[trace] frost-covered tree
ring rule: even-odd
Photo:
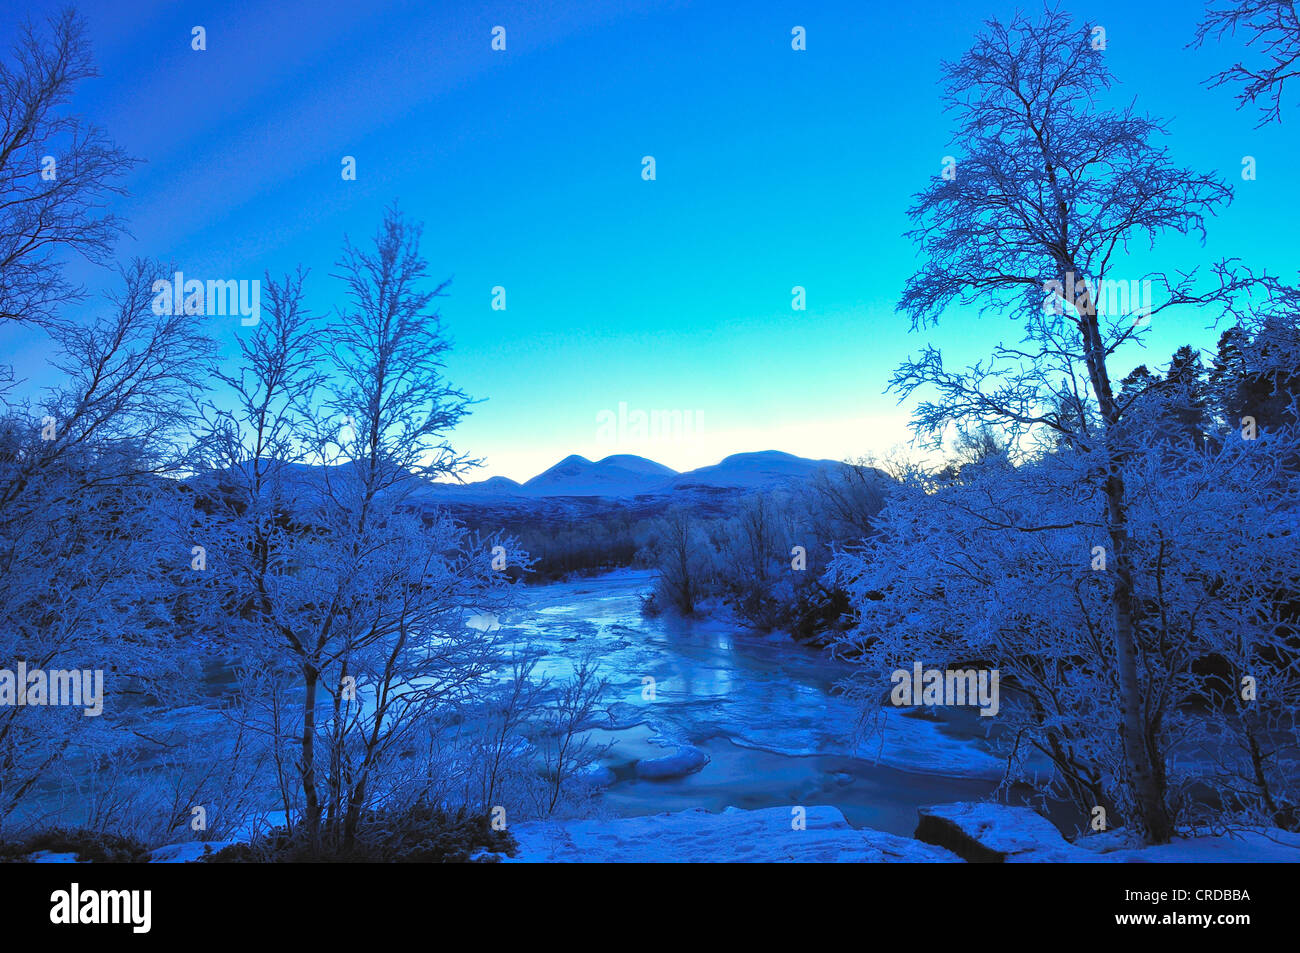
[[[153,314],[150,287],[163,268],[139,260],[123,272],[123,289],[111,297],[109,309],[83,326],[60,325],[52,330],[52,362],[65,377],[36,405],[5,404],[0,419],[0,655],[10,670],[20,661],[38,670],[101,670],[104,675],[103,714],[87,718],[78,710],[6,705],[0,709],[0,820],[16,810],[31,793],[55,787],[52,768],[61,763],[87,768],[114,743],[109,726],[120,728],[141,713],[143,699],[174,696],[175,679],[193,656],[176,650],[182,631],[173,608],[173,577],[189,560],[189,553],[176,547],[168,528],[178,493],[174,477],[186,466],[192,407],[199,389],[193,369],[206,361],[211,345],[193,320]]]
[[[429,292],[421,288],[428,267],[419,252],[419,228],[390,210],[369,250],[347,244],[338,270],[348,298],[333,321],[316,321],[303,310],[302,275],[267,284],[271,301],[262,321],[242,343],[242,372],[221,377],[237,397],[234,410],[213,411],[206,446],[213,455],[202,504],[210,515],[198,531],[211,542],[208,558],[218,580],[216,604],[239,620],[233,629],[247,660],[279,679],[296,681],[301,703],[270,712],[280,754],[285,811],[300,819],[310,837],[350,848],[364,812],[394,794],[381,783],[417,730],[442,709],[466,701],[499,662],[494,629],[465,625],[471,615],[501,612],[510,601],[510,583],[492,548],[502,546],[507,565],[527,564],[511,540],[479,540],[439,512],[425,513],[416,498],[424,476],[456,473],[466,462],[448,448],[447,433],[463,415],[468,401],[440,375],[446,343]]]
[[[49,19],[43,28],[30,21],[22,25],[6,60],[0,63],[0,226],[0,319],[48,323],[56,317],[59,307],[81,295],[64,277],[60,255],[69,251],[95,263],[105,263],[124,224],[105,207],[106,199],[124,192],[117,180],[137,162],[114,146],[102,129],[65,109],[81,82],[96,75],[83,20],[71,8]]]
[[[1079,540],[1076,559],[1085,566],[1095,545],[1106,549],[1105,604],[1110,608],[1092,662],[1113,672],[1121,704],[1113,727],[1123,741],[1125,781],[1131,793],[1131,824],[1153,842],[1164,842],[1173,833],[1164,777],[1165,743],[1144,700],[1153,688],[1144,646],[1150,620],[1137,592],[1125,467],[1138,435],[1126,431],[1110,368],[1116,350],[1144,333],[1150,317],[1177,306],[1223,304],[1241,285],[1226,265],[1216,266],[1212,280],[1200,284],[1196,272],[1129,274],[1127,252],[1134,242],[1155,243],[1164,233],[1203,234],[1206,217],[1231,199],[1230,189],[1217,177],[1179,167],[1157,141],[1164,127],[1130,107],[1105,106],[1112,80],[1104,51],[1094,47],[1090,25],[1076,25],[1063,12],[1047,10],[1036,22],[1019,15],[1007,24],[991,20],[967,55],[945,66],[946,103],[956,122],[956,175],[935,180],[909,209],[923,264],[908,282],[899,305],[917,329],[932,327],[951,307],[969,305],[1013,317],[1024,331],[1019,344],[998,344],[989,360],[964,369],[949,368],[933,345],[897,369],[890,386],[904,397],[924,392],[913,421],[918,434],[938,442],[953,427],[967,431],[989,423],[1005,431],[1015,454],[1046,444],[1076,448],[1095,469],[1078,474],[1085,486],[1100,488],[1102,510],[1089,540]],[[1152,301],[1117,292],[1150,283]]]
[[[1300,421],[1300,309],[1296,308],[1293,290],[1275,295],[1266,307],[1255,312],[1247,326],[1251,339],[1238,352],[1240,361],[1230,397],[1233,411],[1232,423],[1239,425],[1248,417],[1261,429],[1289,426]]]
[[[661,607],[667,607],[686,615],[693,614],[699,601],[707,594],[711,568],[707,540],[699,523],[686,507],[676,506],[668,509],[654,524],[649,546],[653,552],[659,572],[655,589],[656,602]]]
[[[819,469],[813,475],[810,482],[808,498],[809,522],[815,538],[821,540],[837,540],[860,539],[871,532],[875,516],[883,505],[887,477],[868,460],[862,459],[840,467]]]
[[[1076,557],[1104,528],[1102,491],[1088,480],[1097,451],[1058,450],[1016,465],[998,458],[964,468],[958,481],[940,480],[920,467],[903,476],[878,522],[877,533],[854,551],[842,553],[833,566],[858,612],[838,648],[868,668],[854,688],[866,705],[880,705],[892,672],[920,660],[929,668],[991,667],[1001,671],[1002,700],[993,738],[1008,758],[1008,781],[1042,781],[1032,756],[1052,762],[1048,790],[1076,806],[1082,829],[1095,806],[1130,817],[1135,806],[1121,737],[1109,727],[1122,718],[1123,701],[1117,671],[1110,663],[1112,587],[1105,574]],[[1182,822],[1237,821],[1295,828],[1300,745],[1295,718],[1300,687],[1297,595],[1300,591],[1300,473],[1293,456],[1300,433],[1292,428],[1251,441],[1225,438],[1200,447],[1151,435],[1128,463],[1130,534],[1138,598],[1146,620],[1141,633],[1145,721],[1169,756],[1159,767],[1172,809]]]
[[[770,495],[756,494],[742,501],[735,514],[715,527],[715,573],[718,584],[727,599],[746,620],[765,629],[777,624],[776,589],[783,585],[788,589],[791,583],[790,551],[799,535],[793,528],[788,501],[779,501]]]
[[[1209,39],[1241,34],[1247,47],[1262,56],[1258,61],[1249,63],[1241,61],[1213,76],[1210,80],[1211,87],[1230,85],[1238,87],[1236,95],[1239,109],[1259,102],[1259,126],[1282,119],[1283,94],[1286,82],[1300,77],[1300,11],[1293,0],[1224,0],[1210,3],[1192,44],[1199,47]]]
[[[1201,360],[1200,351],[1190,346],[1182,346],[1173,354],[1165,373],[1153,372],[1145,365],[1140,365],[1121,381],[1117,399],[1122,406],[1129,429],[1148,434],[1157,434],[1170,443],[1189,443],[1202,446],[1212,429],[1213,393]]]

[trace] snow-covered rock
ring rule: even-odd
[[[792,808],[783,807],[749,810],[730,808],[717,815],[698,809],[649,816],[561,822],[527,822],[511,827],[520,847],[514,862],[959,862],[958,856],[935,846],[875,830],[853,828],[836,807],[807,806],[804,830],[794,830]]]
[[[1086,851],[1067,842],[1052,823],[1029,808],[1008,806],[984,802],[961,802],[921,808],[915,835],[918,839],[944,848],[971,862],[1048,862],[1093,860]]]
[[[663,779],[681,777],[697,772],[710,762],[709,756],[697,748],[688,745],[678,746],[674,753],[656,758],[639,760],[635,767],[637,776],[646,779]]]

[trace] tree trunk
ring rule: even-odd
[[[319,846],[321,808],[317,786],[314,760],[315,716],[319,674],[313,665],[303,664],[305,683],[303,732],[301,741],[302,757],[301,771],[303,783],[305,806],[304,820],[313,844]]]
[[[354,845],[362,807],[365,801],[365,796],[367,780],[364,774],[362,778],[354,787],[349,799],[345,817],[342,848],[346,856],[353,849]]]
[[[1106,483],[1107,510],[1114,577],[1113,609],[1121,711],[1121,737],[1135,805],[1137,826],[1146,843],[1165,844],[1172,838],[1173,829],[1165,799],[1164,772],[1153,763],[1161,755],[1147,743],[1148,734],[1143,713],[1138,662],[1137,639],[1138,621],[1128,548],[1129,544],[1124,482],[1116,461],[1112,461]]]
[[[1138,660],[1138,633],[1140,629],[1140,610],[1135,593],[1129,548],[1126,491],[1123,475],[1124,454],[1119,432],[1121,416],[1113,395],[1094,302],[1089,289],[1081,301],[1079,326],[1083,339],[1087,367],[1105,427],[1107,473],[1104,486],[1107,526],[1111,545],[1110,566],[1115,580],[1112,599],[1116,661],[1120,698],[1122,748],[1135,812],[1134,823],[1146,844],[1168,843],[1174,832],[1166,801],[1165,773],[1160,762],[1162,756],[1144,715]]]

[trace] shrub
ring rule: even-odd
[[[87,829],[70,830],[63,828],[54,828],[32,836],[21,842],[0,842],[0,862],[20,862],[28,860],[31,854],[41,851],[57,853],[74,853],[78,862],[115,863],[143,863],[148,861],[149,848],[133,838]]]
[[[464,863],[480,852],[514,855],[518,844],[509,832],[492,830],[489,814],[469,812],[462,808],[454,812],[422,802],[405,808],[363,812],[354,843],[347,848],[338,839],[326,838],[319,844],[313,844],[304,828],[276,828],[248,844],[237,844],[205,855],[201,861],[211,863],[369,862],[374,863]]]

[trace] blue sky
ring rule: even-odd
[[[117,205],[134,232],[118,252],[177,261],[189,277],[250,278],[308,265],[312,306],[326,312],[341,300],[331,271],[344,234],[368,239],[390,201],[425,223],[424,249],[433,274],[454,279],[441,309],[454,345],[447,376],[481,402],[452,441],[488,464],[474,475],[526,479],[568,454],[641,453],[681,470],[713,462],[731,452],[770,449],[842,459],[906,442],[907,409],[882,392],[892,368],[930,339],[954,359],[974,359],[1016,330],[1006,321],[955,316],[929,335],[912,334],[893,306],[916,261],[904,214],[910,198],[953,150],[939,100],[939,65],[968,49],[983,19],[1037,6],[992,0],[824,3],[550,2],[195,3],[123,1],[83,4],[102,77],[83,87],[74,104],[144,163],[125,178],[131,194]],[[1300,114],[1259,131],[1226,90],[1207,90],[1201,80],[1239,55],[1234,44],[1187,51],[1201,6],[1192,0],[1065,3],[1074,15],[1106,26],[1109,56],[1123,95],[1170,122],[1169,146],[1182,164],[1220,172],[1237,190],[1235,202],[1211,224],[1208,244],[1171,239],[1150,263],[1183,268],[1231,255],[1295,278],[1294,159],[1300,151]],[[603,439],[596,417],[620,406],[699,413],[697,432],[672,439]],[[1161,362],[1181,343],[1214,346],[1203,315],[1158,317],[1147,350],[1120,363]],[[34,387],[45,375],[45,344],[8,328],[0,345]],[[92,288],[107,287],[106,273],[75,264],[72,273]],[[207,318],[228,345],[240,331],[238,319]],[[1241,158],[1257,157],[1258,180],[1241,182]],[[26,11],[9,6],[0,17],[4,37]],[[189,48],[194,25],[207,28],[207,51]],[[807,28],[807,51],[789,48],[794,25]],[[489,48],[494,25],[506,26],[506,52]],[[807,311],[790,309],[794,285],[807,288]],[[357,158],[356,182],[339,175],[344,155]],[[643,155],[655,156],[657,180],[641,180]],[[505,287],[507,310],[491,310],[491,289]]]

